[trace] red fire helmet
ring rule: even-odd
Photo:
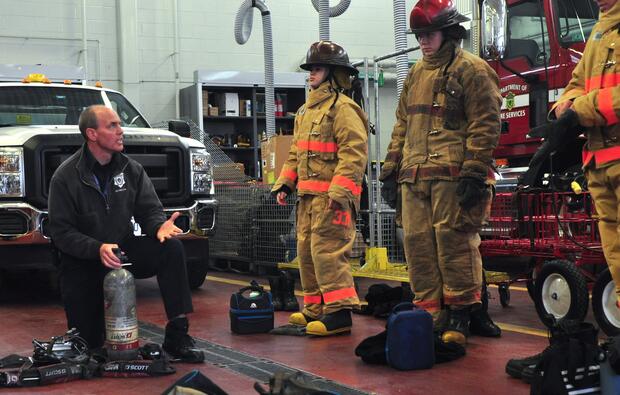
[[[469,18],[459,13],[451,0],[419,0],[410,13],[410,28],[414,34],[425,33],[435,31],[470,20]]]

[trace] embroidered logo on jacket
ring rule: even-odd
[[[114,185],[119,189],[123,188],[124,184],[125,186],[124,173],[119,173],[118,175],[114,176],[113,181]]]

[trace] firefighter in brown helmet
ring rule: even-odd
[[[310,90],[306,103],[299,108],[296,115],[293,140],[288,158],[272,191],[279,204],[286,204],[285,197],[297,191],[297,250],[300,266],[300,274],[304,295],[304,306],[301,312],[293,313],[288,321],[293,324],[305,325],[307,334],[325,336],[350,331],[352,325],[351,310],[359,306],[359,300],[355,289],[348,259],[355,237],[356,215],[359,209],[362,181],[367,163],[367,119],[360,107],[342,92],[350,87],[350,76],[357,74],[357,70],[350,64],[347,52],[339,45],[330,41],[320,41],[311,45],[304,64],[299,67],[310,72],[309,80]]]

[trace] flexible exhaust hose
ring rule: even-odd
[[[395,52],[407,48],[406,25],[406,9],[405,0],[393,0],[394,14],[394,26],[395,48]],[[408,73],[408,55],[405,53],[397,56],[396,59],[397,85],[397,97],[400,98],[404,83]]]
[[[319,12],[319,35],[320,40],[329,40],[330,36],[329,23],[329,17],[336,17],[342,14],[348,8],[350,4],[350,0],[341,0],[339,4],[333,7],[329,7],[329,0],[311,0],[315,10]]]
[[[261,12],[263,24],[264,60],[265,84],[265,99],[266,131],[267,137],[275,136],[275,113],[274,76],[273,51],[272,30],[270,12],[266,5],[260,0],[244,0],[237,13],[235,19],[235,39],[238,44],[242,45],[246,43],[250,36],[253,22],[253,7],[258,8]]]

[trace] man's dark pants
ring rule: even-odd
[[[178,239],[170,239],[163,243],[148,237],[131,237],[119,244],[132,266],[124,266],[139,280],[156,275],[168,320],[193,311],[186,266],[184,247]],[[92,349],[103,345],[105,334],[103,296],[103,278],[111,270],[103,266],[100,260],[83,260],[61,253],[60,287],[69,328],[76,327]]]

